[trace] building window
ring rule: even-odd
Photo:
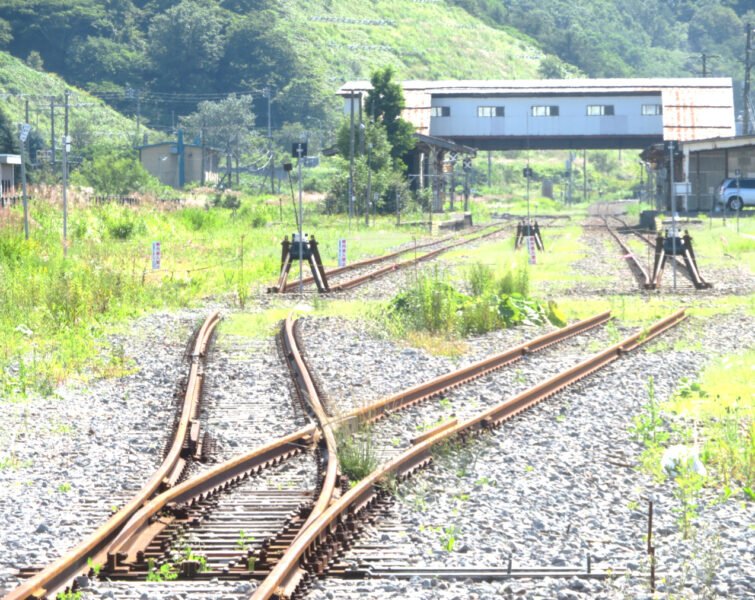
[[[450,107],[446,106],[435,106],[431,108],[431,117],[446,117],[450,116]]]
[[[662,115],[662,106],[659,104],[643,104],[641,110],[641,115]]]
[[[587,105],[587,116],[614,116],[614,105]]]
[[[505,110],[503,106],[477,106],[477,117],[504,117]]]
[[[532,116],[538,117],[539,116],[559,116],[559,106],[532,106]]]

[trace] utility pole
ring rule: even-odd
[[[371,192],[371,155],[373,147],[372,143],[369,144],[368,161],[367,165],[368,167],[368,177],[367,194],[365,208],[365,225],[369,227],[370,212]]]
[[[583,151],[583,200],[586,204],[587,200],[587,175],[586,173],[587,165],[586,148]]]
[[[25,125],[19,125],[19,139],[21,143],[21,169],[23,194],[24,222],[25,238],[27,241],[29,237],[28,218],[28,202],[26,181],[25,158],[25,144],[28,134],[30,128],[27,122]]]
[[[138,89],[136,91],[137,114],[137,139],[140,133],[140,93]]]
[[[363,156],[365,152],[365,128],[363,120],[363,116],[362,95],[360,91],[359,98],[359,150],[360,156]]]
[[[267,122],[268,152],[270,159],[270,173],[271,193],[275,194],[274,169],[274,161],[272,149],[271,117],[271,92],[269,87],[265,87],[263,91],[264,96],[267,100]]]
[[[302,264],[303,242],[303,219],[302,200],[303,196],[302,185],[302,160],[303,148],[300,142],[297,147],[298,165],[299,204],[299,272],[299,295],[303,295],[303,269]]]
[[[353,187],[354,165],[354,146],[355,142],[354,135],[354,100],[355,94],[352,90],[350,93],[350,146],[349,150],[350,158],[349,181],[348,188],[348,203],[349,225],[349,231],[351,227],[351,219],[353,215]]]
[[[28,97],[25,101],[25,123],[28,124],[29,122],[29,101]]]
[[[750,81],[751,57],[750,59],[751,41],[752,27],[749,23],[745,26],[747,27],[746,36],[745,61],[744,97],[743,106],[744,110],[743,119],[743,135],[748,135],[750,127],[750,108],[751,104],[750,99]]]
[[[491,152],[489,149],[488,154],[488,179],[487,183],[489,188],[491,185]]]
[[[51,121],[51,164],[54,170],[55,161],[56,155],[55,132],[55,102],[53,97],[50,101]]]
[[[70,91],[66,88],[65,95],[65,107],[63,149],[62,175],[63,189],[63,244],[64,256],[67,256],[67,157],[69,149],[68,125],[69,123],[69,103]]]

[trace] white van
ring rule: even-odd
[[[746,206],[755,206],[755,179],[739,178],[730,178],[724,180],[720,185],[718,189],[717,198],[718,203],[727,206],[728,210],[737,211],[741,210]]]

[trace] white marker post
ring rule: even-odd
[[[526,238],[527,242],[527,246],[529,255],[529,265],[536,265],[536,242],[534,236],[527,236]]]
[[[345,267],[347,263],[347,250],[346,239],[338,239],[338,267]]]
[[[152,241],[152,270],[160,270],[161,266],[161,241]]]
[[[28,137],[31,127],[29,124],[24,124],[20,126],[19,139],[21,143],[21,167],[23,196],[24,218],[25,239],[29,240],[28,215],[28,202],[26,181],[25,160],[25,143]]]

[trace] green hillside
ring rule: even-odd
[[[57,75],[37,71],[6,52],[0,51],[0,95],[4,96],[0,105],[11,123],[19,123],[25,120],[26,101],[29,100],[29,121],[37,130],[40,136],[49,144],[50,128],[50,99],[44,96],[53,96],[56,104],[62,103],[66,89],[70,91],[69,132],[78,146],[91,144],[95,142],[111,141],[113,144],[126,141],[131,142],[128,136],[136,134],[136,122],[124,116],[103,102],[84,91],[68,85]],[[56,109],[56,138],[63,136],[63,109]]]
[[[321,67],[331,81],[339,82],[356,78],[367,78],[374,69],[392,64],[400,78],[419,79],[534,78],[538,76],[539,61],[545,56],[533,41],[487,25],[460,8],[438,3],[421,3],[392,0],[362,3],[345,0],[322,0],[318,2],[284,3],[285,16],[281,20],[281,28],[295,44],[301,44],[302,57]]]

